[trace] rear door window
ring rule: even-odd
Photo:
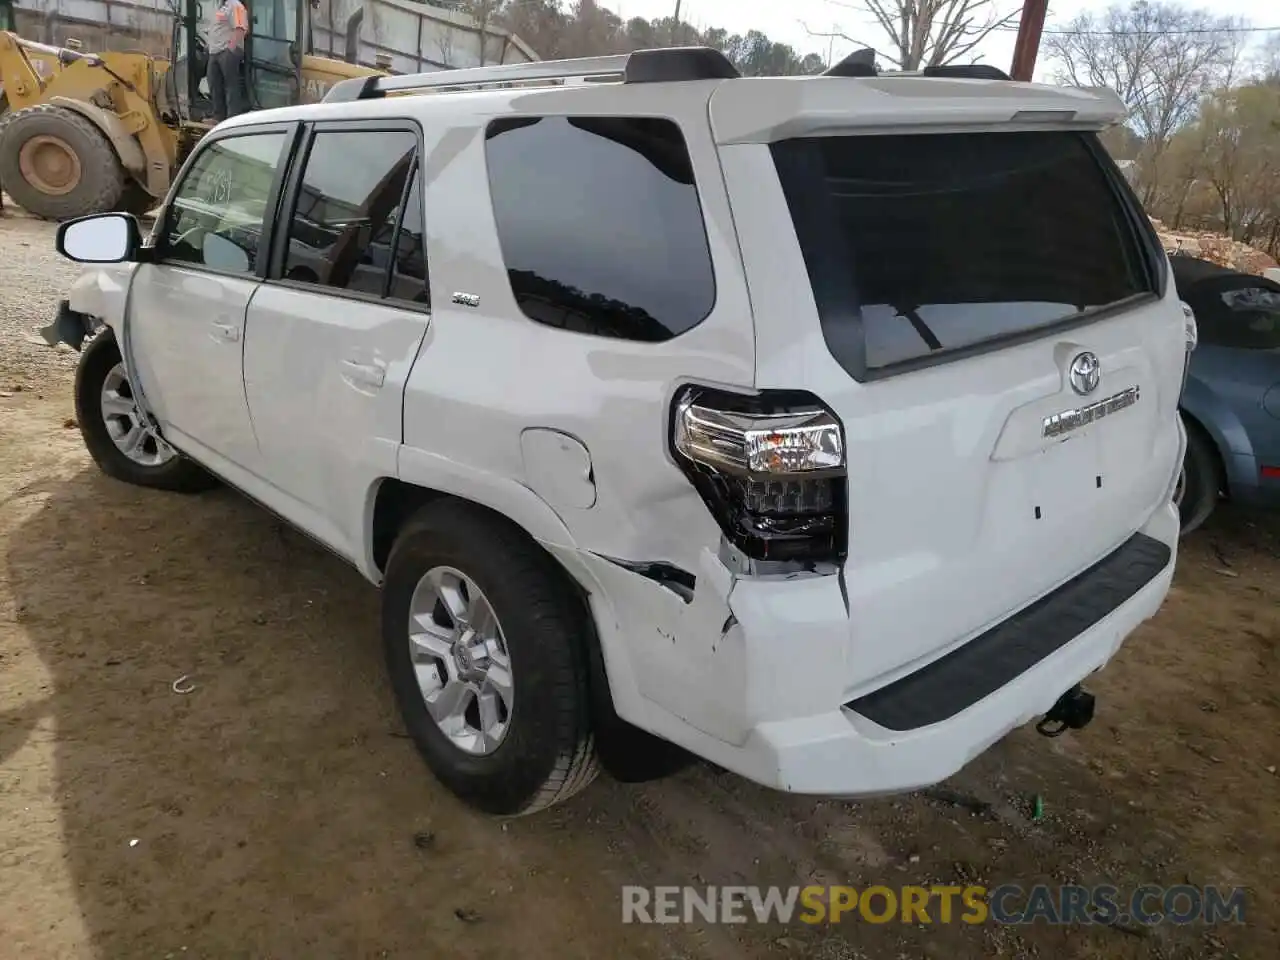
[[[322,130],[317,131],[309,150],[289,227],[283,278],[378,297],[385,297],[391,271],[395,233],[410,172],[414,168],[418,136],[403,130]],[[413,220],[420,225],[422,216],[419,212]]]
[[[1088,136],[1073,132],[1009,132],[799,138],[772,145],[773,154],[806,261],[829,344],[855,344],[862,356],[836,358],[865,372],[887,368],[1032,331],[1156,292],[1155,271],[1149,241],[1122,199],[1123,189],[1100,159]],[[861,337],[850,338],[848,329],[833,331],[832,327],[860,327]]]

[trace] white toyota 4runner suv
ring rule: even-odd
[[[405,724],[436,777],[475,807],[501,816],[529,812],[574,794],[602,767],[629,781],[661,775],[692,754],[779,790],[847,798],[905,791],[945,779],[1009,731],[1038,717],[1046,734],[1087,724],[1094,700],[1079,687],[1163,601],[1173,575],[1179,520],[1170,500],[1185,446],[1176,407],[1192,339],[1153,229],[1094,134],[1125,113],[1112,92],[1013,83],[982,66],[880,76],[857,55],[817,78],[741,78],[715,50],[682,49],[342,82],[319,104],[243,115],[216,127],[187,160],[148,239],[129,215],[106,214],[62,224],[58,250],[91,267],[75,284],[48,336],[83,346],[75,397],[86,447],[106,474],[146,487],[196,492],[219,478],[304,531],[381,586],[386,661]]]

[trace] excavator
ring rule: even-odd
[[[212,126],[212,103],[205,78],[208,56],[202,33],[210,0],[172,0],[173,26],[168,59],[134,51],[87,53],[72,39],[63,48],[20,38],[13,30],[12,0],[0,2],[0,44],[0,187],[17,206],[38,217],[57,221],[116,209],[141,214],[159,204],[186,155]],[[318,101],[339,80],[387,72],[315,55],[311,25],[312,10],[320,0],[245,0],[250,13],[243,82],[251,108],[258,109]],[[362,13],[359,9],[347,24],[347,52],[351,60]]]

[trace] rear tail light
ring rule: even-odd
[[[845,442],[840,422],[810,394],[766,393],[749,397],[702,387],[688,387],[675,398],[672,433],[675,460],[694,485],[728,539],[751,559],[835,563],[845,558],[847,531]]]
[[[1185,390],[1189,374],[1189,370],[1192,353],[1198,344],[1198,328],[1193,309],[1185,302],[1180,301],[1184,322],[1184,335],[1185,343],[1184,366],[1180,391],[1180,397]]]

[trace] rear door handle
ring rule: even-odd
[[[344,378],[353,383],[374,388],[381,388],[385,381],[385,369],[382,365],[374,363],[363,363],[351,360],[343,360],[342,365]]]
[[[221,323],[216,322],[211,325],[215,331],[214,338],[236,343],[240,338],[240,330],[238,326],[233,324]]]

